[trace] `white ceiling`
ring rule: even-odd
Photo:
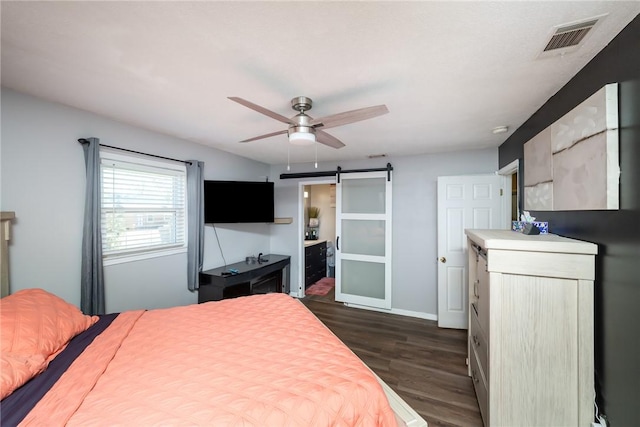
[[[285,129],[286,125],[226,99],[229,95],[241,97],[291,118],[290,98],[302,95],[313,98],[312,118],[373,105],[387,104],[390,114],[326,131],[347,144],[339,150],[320,145],[317,151],[319,162],[363,158],[378,153],[397,156],[498,146],[599,52],[640,12],[640,1],[526,2],[179,2],[1,2],[1,74],[3,86],[109,117],[127,123],[210,146],[270,164],[286,164],[288,145],[286,134],[242,145],[238,141],[262,134]],[[607,13],[576,52],[543,58],[538,57],[556,26]],[[313,162],[315,148],[290,146],[291,163]],[[491,128],[508,124],[510,133],[493,135]]]

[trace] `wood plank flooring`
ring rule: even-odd
[[[483,426],[471,380],[467,375],[466,357],[467,347],[466,330],[439,329],[436,322],[432,321],[347,307],[334,301],[334,291],[326,296],[308,296],[301,300],[315,315],[397,393],[427,421],[430,427],[443,426]]]

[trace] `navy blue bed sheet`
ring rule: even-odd
[[[85,331],[73,338],[65,349],[51,361],[46,370],[29,381],[0,402],[0,425],[4,427],[15,426],[19,424],[39,401],[57,381],[73,362],[95,338],[103,332],[113,321],[117,317],[118,313],[100,316],[97,322]]]

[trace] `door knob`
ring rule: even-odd
[[[440,257],[439,261],[443,263],[446,263],[446,257]]]

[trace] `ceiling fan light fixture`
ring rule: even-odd
[[[310,145],[316,142],[316,138],[315,134],[306,132],[293,132],[289,134],[289,142],[294,145]]]
[[[251,102],[238,97],[227,97],[231,100],[251,109],[288,125],[288,129],[266,134],[240,141],[244,143],[287,133],[290,144],[299,145],[311,145],[317,142],[336,149],[342,148],[346,145],[333,136],[323,130],[373,118],[389,112],[388,108],[384,105],[380,105],[353,110],[314,119],[305,113],[312,108],[312,101],[309,97],[299,96],[291,100],[292,108],[299,113],[293,117],[288,118]]]

